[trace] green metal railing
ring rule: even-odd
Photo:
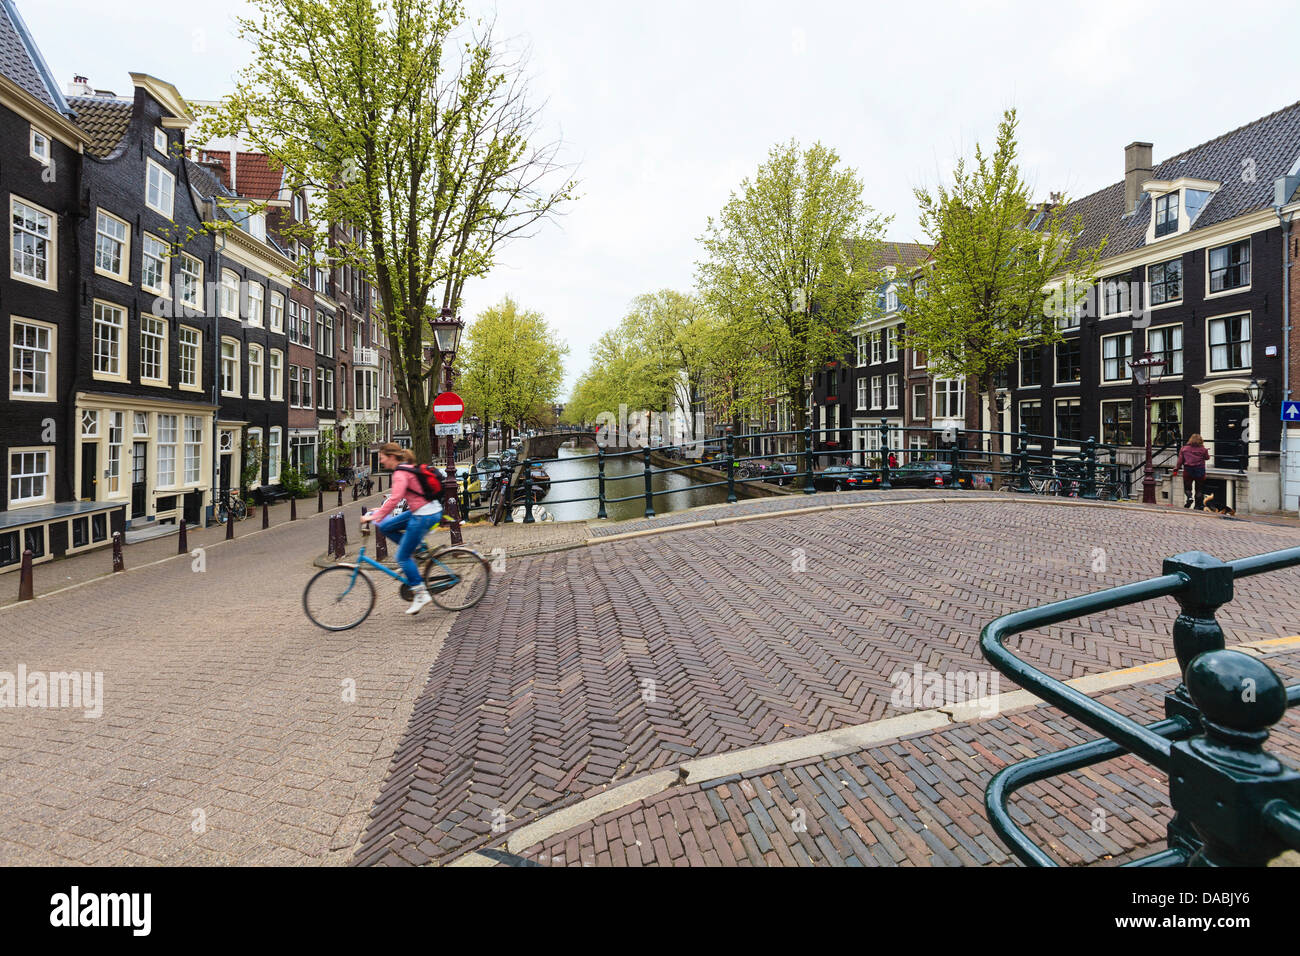
[[[1107,738],[1018,762],[996,773],[986,789],[986,809],[992,827],[1020,860],[1036,867],[1059,865],[1014,824],[1006,807],[1013,792],[1031,783],[1132,752],[1171,776],[1170,797],[1176,815],[1168,828],[1168,848],[1126,866],[1227,865],[1262,865],[1288,849],[1300,850],[1300,774],[1262,749],[1270,728],[1281,719],[1287,707],[1300,703],[1300,683],[1286,688],[1273,670],[1254,657],[1225,649],[1224,633],[1214,614],[1232,599],[1235,579],[1300,566],[1300,547],[1224,562],[1200,552],[1189,552],[1166,559],[1159,577],[998,617],[981,631],[981,651],[1001,673]],[[1183,680],[1165,699],[1166,720],[1141,725],[1034,667],[1004,647],[1012,636],[1095,613],[1163,597],[1173,597],[1181,609],[1173,625],[1173,643]]]

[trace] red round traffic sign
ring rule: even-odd
[[[464,403],[460,396],[453,392],[445,392],[436,396],[433,403],[433,412],[435,421],[440,424],[452,424],[460,421],[464,412]]]

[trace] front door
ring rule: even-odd
[[[1214,411],[1214,467],[1219,468],[1244,470],[1247,459],[1244,445],[1241,441],[1242,422],[1247,416],[1249,405],[1244,403],[1240,404],[1219,403],[1217,399]]]
[[[146,473],[147,451],[147,442],[135,442],[133,446],[132,459],[132,519],[146,516]]]
[[[231,477],[232,471],[233,455],[229,454],[222,454],[220,462],[220,489],[224,491],[231,489]]]
[[[81,494],[81,500],[96,501],[97,471],[97,461],[98,443],[84,443],[82,447]]]

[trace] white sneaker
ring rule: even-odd
[[[408,608],[405,613],[409,615],[417,614],[421,609],[432,601],[425,585],[421,584],[412,589],[413,593],[413,599],[411,604]]]

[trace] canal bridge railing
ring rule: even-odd
[[[644,517],[654,517],[656,498],[701,489],[726,487],[728,503],[738,500],[737,489],[751,482],[790,482],[807,494],[814,494],[824,460],[857,457],[862,464],[849,466],[867,486],[887,491],[908,462],[933,461],[946,466],[942,487],[971,489],[998,473],[1002,489],[1027,494],[1059,494],[1084,498],[1117,500],[1131,497],[1136,470],[1117,462],[1118,447],[1089,438],[1061,454],[1061,438],[1031,433],[1024,427],[1015,432],[954,429],[945,435],[930,428],[899,427],[882,418],[880,424],[837,429],[836,435],[861,435],[863,447],[846,449],[814,447],[822,432],[811,428],[726,435],[676,444],[609,450],[596,433],[597,451],[586,455],[526,457],[513,468],[512,484],[525,510],[523,522],[533,523],[533,468],[557,462],[591,461],[596,467],[597,494],[555,499],[549,496],[562,484],[593,480],[587,475],[549,479],[547,499],[551,504],[596,503],[596,518],[607,518],[609,504],[644,499]],[[607,466],[614,462],[630,462],[642,465],[643,489],[634,495],[609,496],[606,484],[635,476],[607,476]],[[721,479],[709,481],[692,480],[676,488],[654,489],[653,476],[695,470],[701,462],[720,470]],[[461,515],[487,509],[487,489],[481,487],[478,501],[471,500],[467,481],[461,483]],[[769,442],[802,444],[803,451],[788,455],[756,454],[753,450]],[[683,465],[656,468],[651,463],[652,452],[684,460]],[[934,447],[903,447],[909,434],[940,440]],[[511,508],[506,507],[504,521],[512,521]]]
[[[1300,850],[1300,773],[1262,748],[1270,730],[1300,698],[1300,683],[1287,687],[1269,666],[1245,653],[1225,649],[1225,637],[1215,613],[1233,598],[1236,579],[1300,566],[1300,547],[1224,562],[1195,550],[1166,559],[1159,577],[1005,615],[988,624],[981,633],[981,652],[1001,673],[1107,738],[1024,760],[998,771],[986,788],[986,812],[995,831],[1021,861],[1034,867],[1059,865],[1015,824],[1006,807],[1013,792],[1029,784],[1130,753],[1168,773],[1170,800],[1175,814],[1167,829],[1167,848],[1124,866],[1240,865],[1260,867],[1289,850]],[[1162,597],[1173,597],[1180,609],[1171,629],[1182,682],[1164,698],[1165,719],[1144,726],[1034,667],[1005,648],[1008,638],[1054,624]]]

